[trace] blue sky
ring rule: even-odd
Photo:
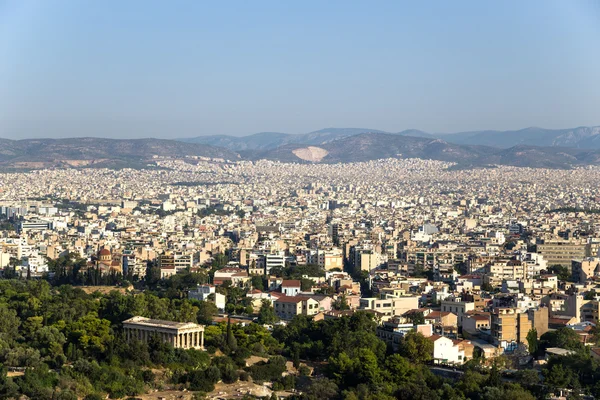
[[[116,137],[177,137],[216,134],[242,135],[263,131],[302,133],[326,127],[361,127],[395,131],[412,128],[435,132],[488,129],[515,129],[531,126],[561,128],[600,124],[600,1],[557,1],[375,1],[166,1],[0,0],[0,138],[91,136]]]

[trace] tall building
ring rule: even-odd
[[[548,266],[559,265],[564,266],[570,269],[572,260],[576,259],[580,260],[586,257],[586,243],[572,239],[570,240],[547,240],[542,244],[537,244],[537,252],[543,255],[546,261]]]

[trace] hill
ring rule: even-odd
[[[459,144],[484,145],[505,148],[509,148],[518,145],[562,147],[567,147],[587,149],[600,149],[600,126],[594,127],[581,127],[569,129],[560,129],[556,130],[533,127],[511,131],[482,131],[455,133],[443,135],[437,135],[447,141]]]
[[[367,132],[386,133],[386,132],[377,130],[362,128],[328,128],[304,134],[292,134],[273,132],[264,132],[240,137],[224,135],[204,136],[189,138],[178,139],[188,143],[199,143],[223,147],[235,151],[262,150],[267,150],[274,149],[281,146],[293,144],[320,145],[343,138]]]
[[[477,145],[504,148],[508,148],[519,145],[561,147],[568,147],[586,149],[600,149],[600,126],[595,127],[583,127],[556,130],[532,127],[519,130],[505,131],[486,130],[482,131],[462,132],[444,134],[438,133],[429,133],[415,129],[392,133],[374,129],[360,128],[328,128],[304,134],[292,134],[273,132],[266,132],[240,137],[220,135],[179,139],[189,143],[199,143],[227,148],[233,151],[267,150],[290,144],[321,145],[337,140],[365,133],[378,133],[434,139],[435,138],[442,139],[447,142],[462,145]]]
[[[299,144],[290,144],[271,150],[256,152],[250,156],[254,159],[268,159],[286,162],[316,162],[329,163],[366,161],[384,158],[419,158],[453,162],[465,166],[482,166],[494,164],[542,168],[570,168],[577,165],[600,164],[600,150],[582,150],[570,148],[523,146],[525,145],[514,146],[508,149],[500,149],[488,146],[453,144],[440,139],[435,139],[379,133],[365,133],[352,136],[318,146],[307,146]]]
[[[55,166],[81,166],[138,167],[144,165],[155,156],[170,158],[179,158],[189,156],[200,156],[212,158],[237,159],[240,155],[227,149],[206,145],[185,143],[172,140],[154,139],[127,139],[123,140],[96,138],[70,138],[68,139],[34,139],[18,140],[0,139],[0,167],[7,168],[15,167],[28,168],[33,168]]]

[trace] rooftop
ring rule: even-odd
[[[123,321],[123,324],[133,324],[140,325],[157,328],[182,329],[203,327],[204,326],[189,322],[180,322],[163,320],[153,319],[148,318],[139,316],[135,316],[127,320]]]

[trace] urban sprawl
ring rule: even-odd
[[[240,324],[256,323],[259,312],[267,304],[278,318],[271,325],[284,325],[300,314],[317,321],[340,318],[365,310],[377,323],[377,338],[396,349],[406,335],[416,331],[432,342],[431,363],[455,367],[475,358],[514,357],[531,364],[532,331],[538,340],[545,333],[567,328],[574,331],[593,357],[600,357],[592,339],[599,316],[600,242],[599,167],[585,167],[568,170],[533,169],[503,166],[480,169],[461,169],[447,162],[413,159],[391,159],[349,164],[288,164],[264,160],[231,162],[192,158],[184,160],[159,160],[149,169],[54,169],[0,174],[0,265],[3,275],[24,279],[52,279],[62,272],[55,268],[61,258],[85,260],[78,273],[80,285],[121,285],[143,280],[149,272],[163,280],[183,273],[198,272],[207,278],[187,291],[187,298],[213,302],[219,311],[214,321],[225,318]],[[159,332],[175,347],[204,348],[203,326],[135,317],[124,322],[128,335],[145,339],[144,331]],[[222,288],[240,287],[245,297],[244,307],[229,303]],[[545,357],[569,355],[572,349],[553,347],[545,349]],[[543,364],[544,356],[533,361]]]

